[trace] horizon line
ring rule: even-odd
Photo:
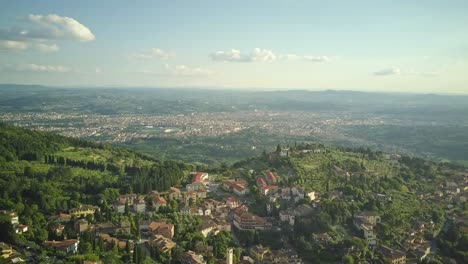
[[[203,90],[231,91],[235,90],[243,92],[292,92],[296,91],[311,92],[325,92],[329,91],[338,92],[373,93],[386,94],[396,94],[419,95],[432,95],[455,96],[468,96],[468,92],[464,93],[455,93],[447,92],[443,93],[435,92],[419,92],[415,91],[411,92],[405,91],[393,91],[371,90],[363,90],[351,88],[347,89],[343,88],[302,88],[258,87],[240,87],[206,86],[142,86],[120,85],[58,85],[36,84],[6,83],[0,83],[0,86],[14,85],[15,86],[38,86],[46,88],[80,89],[89,89],[93,88],[102,89],[177,89],[184,90],[186,89]]]

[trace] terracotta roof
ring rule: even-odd
[[[197,172],[193,177],[192,179],[192,183],[198,182],[202,182],[203,180],[203,176],[207,174],[208,173],[202,172]]]
[[[268,171],[266,174],[267,179],[269,179],[271,181],[276,181],[277,179],[277,177],[272,173],[274,172]]]
[[[73,245],[79,241],[75,239],[70,239],[68,240],[58,241],[52,240],[54,241],[48,241],[44,242],[45,247],[46,246],[49,246],[57,248],[67,248],[72,245]]]
[[[266,185],[266,181],[261,177],[259,178],[257,178],[257,184],[260,185],[264,185],[262,186]]]
[[[169,192],[170,193],[179,193],[180,191],[181,190],[175,187],[170,187]]]
[[[153,198],[153,203],[156,205],[165,205],[167,204],[166,200],[162,197],[158,197],[154,199]]]

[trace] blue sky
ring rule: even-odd
[[[77,86],[209,87],[254,89],[347,89],[367,91],[392,91],[450,93],[468,93],[468,1],[332,1],[271,0],[266,1],[41,1],[3,0],[0,4],[0,83],[14,83]]]

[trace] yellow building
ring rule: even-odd
[[[14,251],[11,246],[3,242],[0,242],[0,253],[2,258],[7,259],[11,257],[14,253]]]
[[[80,206],[76,208],[70,209],[70,215],[73,217],[85,217],[89,215],[94,215],[94,214],[99,208],[94,206],[88,205],[80,205]]]

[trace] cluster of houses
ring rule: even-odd
[[[262,245],[258,245],[251,248],[249,252],[250,258],[249,263],[262,263],[267,264],[272,263],[283,264],[302,264],[303,262],[296,252],[289,250],[282,249],[280,250],[273,250],[268,247],[263,247]]]
[[[17,213],[13,211],[1,210],[0,213],[0,215],[4,215],[8,217],[14,229],[16,234],[22,234],[28,231],[29,227],[27,225],[21,224],[20,223],[19,218]]]
[[[407,236],[403,242],[402,245],[408,254],[416,258],[420,261],[427,257],[430,252],[431,246],[431,242],[424,239],[424,232],[432,232],[434,225],[433,221],[426,222],[428,221],[415,221],[412,230],[408,232]]]
[[[389,247],[383,245],[379,245],[376,249],[375,252],[381,256],[382,256],[386,263],[397,264],[405,264],[406,262],[406,254],[403,252],[399,250],[393,249]]]
[[[224,189],[235,194],[239,196],[244,196],[248,194],[249,194],[249,192],[248,183],[244,180],[227,180],[223,181],[222,185]]]
[[[296,202],[307,197],[313,202],[317,197],[316,192],[306,192],[304,188],[300,187],[279,187],[278,184],[279,181],[277,176],[271,171],[267,171],[263,177],[259,177],[255,180],[260,193],[265,196],[269,197],[271,203],[279,199],[284,200],[293,200]]]
[[[42,244],[46,247],[51,248],[52,248],[58,251],[62,251],[69,254],[73,254],[77,252],[78,250],[79,240],[77,239],[65,239],[67,240],[55,241],[56,240],[51,241],[47,241]]]
[[[303,217],[311,214],[313,210],[314,209],[310,206],[305,204],[301,204],[295,208],[290,208],[279,212],[279,217],[280,221],[289,223],[292,226],[294,226],[296,217]]]
[[[2,259],[8,262],[9,263],[24,263],[25,261],[22,257],[13,247],[13,246],[4,242],[0,242],[0,259]]]
[[[397,264],[406,264],[406,259],[407,253],[403,251],[391,248],[381,244],[377,245],[377,238],[375,232],[375,228],[377,224],[381,222],[381,218],[377,213],[369,211],[363,211],[356,214],[353,219],[353,223],[356,228],[362,232],[364,238],[369,245],[375,247],[375,252],[379,255],[384,259],[386,263]],[[427,250],[430,250],[430,245],[429,247]],[[411,249],[406,248],[407,251]],[[426,255],[430,252],[427,251]]]

